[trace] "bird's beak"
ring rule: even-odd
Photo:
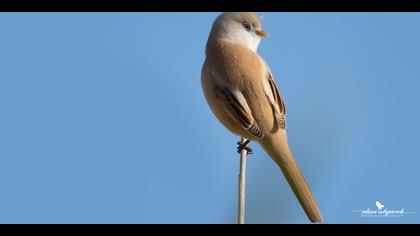
[[[261,37],[265,37],[268,36],[268,33],[262,30],[256,30],[256,34]]]

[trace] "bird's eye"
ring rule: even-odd
[[[247,22],[245,22],[244,21],[243,26],[247,31],[250,31],[251,29],[251,25]]]

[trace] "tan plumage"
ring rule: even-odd
[[[286,128],[286,109],[283,98],[278,89],[268,65],[256,52],[260,37],[267,35],[261,28],[261,24],[255,13],[224,13],[219,16],[214,23],[206,47],[206,58],[202,70],[201,80],[205,96],[210,107],[220,122],[230,131],[242,137],[258,142],[263,148],[280,167],[308,217],[313,222],[322,222],[322,218],[312,194],[295,161],[287,143]]]

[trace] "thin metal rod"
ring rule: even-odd
[[[245,216],[245,195],[246,175],[246,162],[248,151],[244,149],[242,149],[240,153],[240,166],[239,181],[238,202],[238,224],[244,224]],[[241,138],[241,144],[245,143],[247,141],[245,138]]]

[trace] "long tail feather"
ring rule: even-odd
[[[311,222],[322,222],[323,220],[317,205],[313,196],[300,170],[297,165],[289,148],[287,142],[286,134],[282,131],[278,131],[274,137],[268,137],[259,142],[264,149],[280,167],[289,184],[292,189],[298,200]]]

